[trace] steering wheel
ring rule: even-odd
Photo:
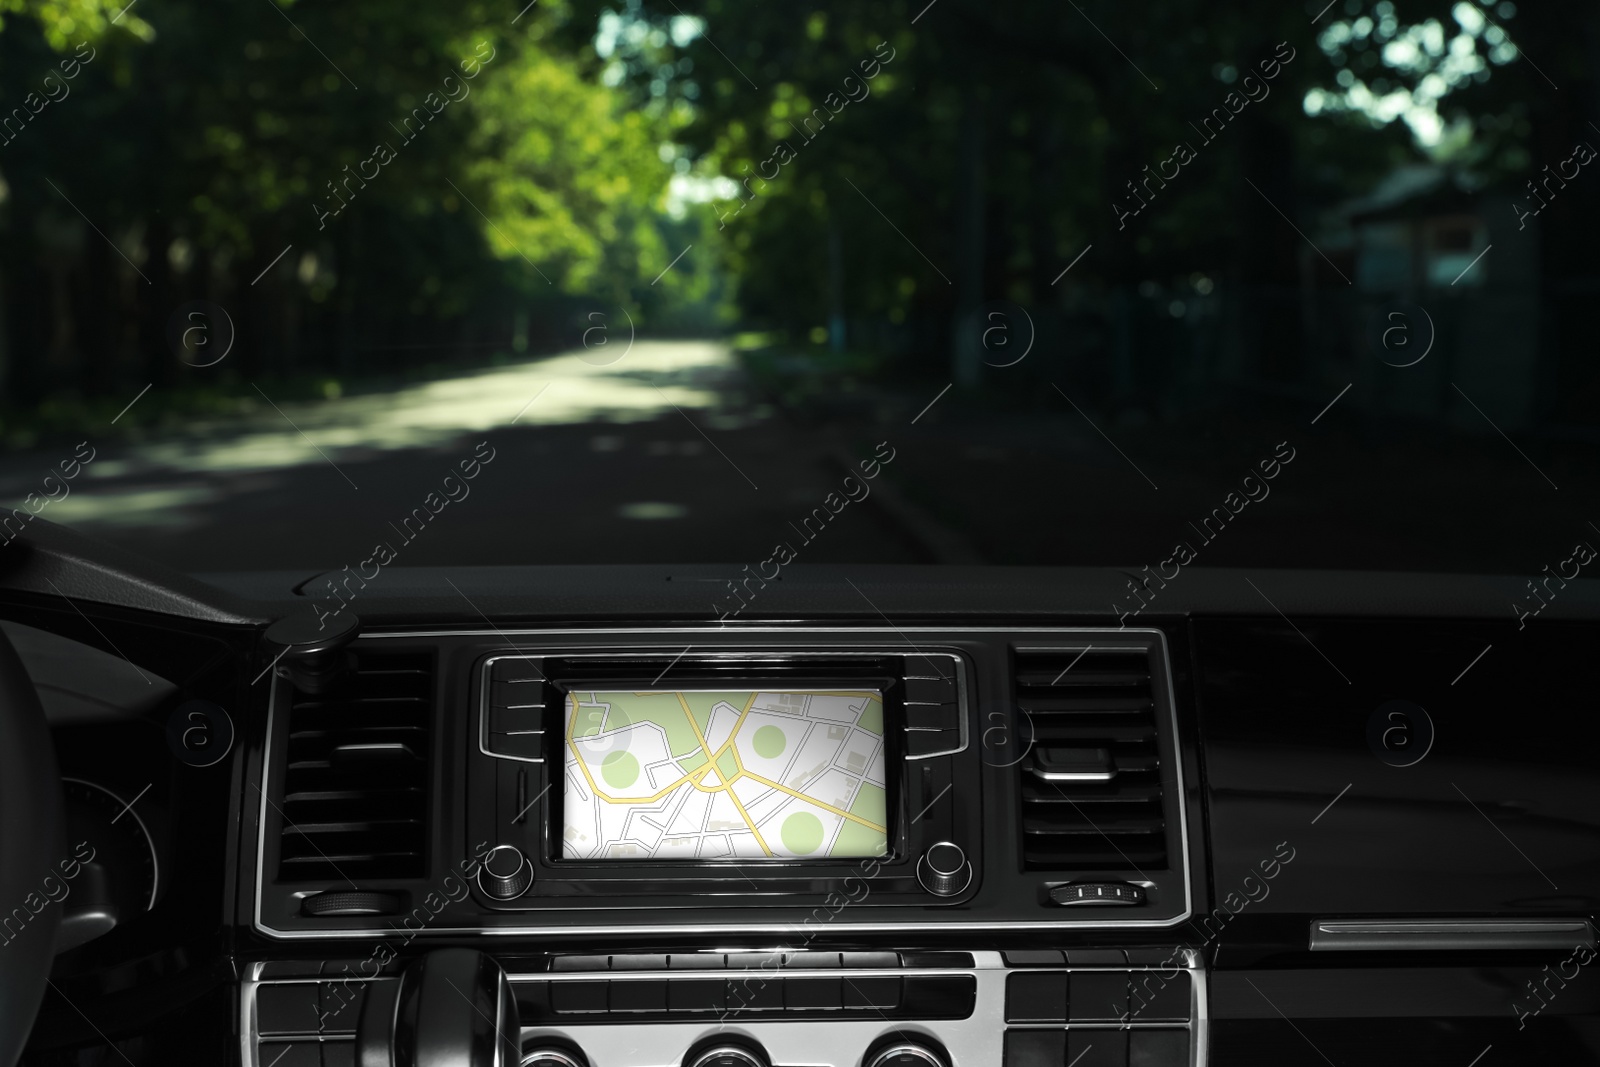
[[[50,972],[61,909],[48,894],[62,880],[56,864],[64,858],[61,782],[50,732],[36,691],[10,641],[0,631],[0,1067],[14,1067],[31,1032]]]

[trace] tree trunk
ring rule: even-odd
[[[954,267],[955,307],[952,341],[952,377],[956,383],[966,386],[977,384],[982,360],[982,314],[985,231],[983,109],[975,91],[969,86],[964,95],[958,134],[957,184],[953,227],[957,260]]]
[[[830,219],[827,230],[829,279],[828,296],[828,333],[830,350],[836,353],[843,351],[846,346],[846,332],[844,302],[844,274],[841,231],[836,220]]]
[[[145,278],[137,278],[135,303],[140,324],[139,342],[146,380],[158,389],[172,384],[177,356],[171,349],[167,335],[170,317],[177,309],[168,252],[172,239],[172,230],[169,222],[159,215],[150,222],[144,238],[148,252],[141,270]]]

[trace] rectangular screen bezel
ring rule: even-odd
[[[827,902],[871,880],[873,890],[858,906],[874,909],[927,900],[915,873],[921,851],[937,839],[960,842],[974,857],[980,853],[978,805],[968,806],[960,816],[938,803],[940,785],[953,785],[958,765],[975,779],[967,719],[973,692],[967,655],[956,648],[816,648],[797,647],[787,642],[761,647],[720,648],[711,640],[702,648],[670,647],[644,652],[617,646],[543,647],[489,655],[478,661],[480,728],[487,729],[491,676],[496,664],[510,659],[532,664],[546,709],[566,690],[625,687],[800,688],[852,686],[884,689],[888,721],[893,724],[891,822],[894,844],[888,856],[849,862],[824,859],[742,862],[738,860],[570,861],[556,859],[555,826],[560,826],[549,769],[559,763],[555,731],[545,732],[537,756],[501,757],[500,766],[525,765],[526,787],[516,792],[500,777],[500,820],[537,806],[540,811],[521,832],[502,821],[496,839],[515,839],[534,864],[534,888],[515,902],[500,904],[479,899],[494,911],[625,912],[644,906],[667,913],[710,908],[787,906],[782,902]],[[905,680],[927,676],[917,663],[930,665],[939,677],[953,671],[961,717],[958,743],[947,751],[922,755],[909,754]],[[927,790],[929,772],[941,780]],[[490,754],[480,736],[480,752]],[[946,903],[959,904],[969,893]]]

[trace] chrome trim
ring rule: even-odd
[[[1190,1009],[1191,1057],[1191,1067],[1207,1067],[1209,1059],[1209,1032],[1210,1020],[1208,975],[1199,952],[1195,950],[1185,950],[1185,969],[1191,974],[1191,1005]]]
[[[1174,783],[1178,801],[1179,849],[1183,893],[1182,912],[1168,919],[1127,919],[1100,921],[1063,920],[1060,916],[1034,921],[983,922],[959,921],[864,923],[831,922],[828,929],[842,933],[978,931],[1037,931],[1170,928],[1186,923],[1194,914],[1187,799],[1170,649],[1165,633],[1157,628],[981,626],[977,627],[914,627],[889,633],[865,626],[856,633],[863,639],[881,642],[899,636],[918,656],[930,655],[915,647],[908,635],[942,635],[950,639],[979,634],[1125,636],[1149,638],[1160,652],[1166,680],[1169,727],[1175,754]],[[355,642],[436,637],[609,636],[677,635],[703,633],[750,635],[823,634],[840,641],[852,637],[850,629],[798,626],[726,627],[704,626],[582,629],[401,631],[360,635]],[[273,728],[279,704],[279,676],[274,672],[270,691],[262,769],[256,856],[254,929],[276,940],[328,940],[389,937],[393,929],[277,930],[263,920],[264,852],[267,800],[265,786],[270,786]],[[652,928],[636,925],[569,925],[498,927],[428,927],[422,935],[471,935],[495,937],[525,937],[547,935],[571,937],[650,933]],[[798,927],[789,923],[667,923],[652,931],[676,936],[767,934],[794,937]],[[965,669],[957,677],[962,708],[966,707]],[[905,655],[903,648],[886,654]],[[781,655],[780,648],[765,655]]]
[[[1072,781],[1076,782],[1093,781],[1110,781],[1117,775],[1117,770],[1089,772],[1074,772],[1044,771],[1036,765],[1029,768],[1032,774],[1044,781],[1051,782],[1059,782]]]
[[[761,1063],[754,1053],[742,1046],[730,1044],[721,1044],[706,1049],[697,1055],[695,1059],[686,1067],[707,1067],[715,1057],[735,1057],[743,1061],[746,1067],[762,1067]]]
[[[546,1046],[542,1048],[536,1048],[530,1052],[524,1054],[520,1060],[523,1067],[533,1063],[538,1059],[542,1058],[548,1061],[554,1061],[558,1067],[580,1067],[579,1061],[572,1058],[563,1051]]]
[[[1312,920],[1308,948],[1313,951],[1457,951],[1567,949],[1581,946],[1596,947],[1596,932],[1589,920],[1464,918],[1458,919],[1392,920]]]
[[[523,757],[491,752],[487,747],[490,723],[489,702],[492,687],[491,676],[493,664],[501,660],[531,660],[539,657],[524,655],[512,655],[502,654],[486,658],[481,665],[479,681],[480,697],[478,709],[479,725],[479,751],[487,757],[525,763],[544,764],[544,757]],[[541,664],[539,685],[543,685],[545,681]],[[547,718],[550,710],[546,705],[538,705],[544,707]],[[534,705],[521,705],[528,708]]]
[[[513,900],[523,895],[533,886],[534,880],[533,872],[529,873],[527,885],[520,891],[505,897],[491,888],[497,882],[509,887],[514,886],[519,875],[532,866],[530,862],[517,846],[501,843],[488,851],[479,865],[476,880],[480,890],[493,899],[503,902]],[[518,867],[508,875],[497,875],[489,871],[490,860],[495,854],[507,850],[514,853],[518,860]]]
[[[944,1067],[944,1063],[937,1054],[921,1045],[913,1045],[907,1041],[900,1041],[895,1045],[891,1045],[886,1048],[878,1049],[868,1067],[881,1067],[893,1056],[915,1056],[930,1067]]]
[[[902,976],[933,977],[965,976],[973,973],[973,969],[960,967],[926,968],[885,967],[877,968],[794,968],[776,966],[770,969],[759,967],[730,967],[699,970],[553,971],[547,972],[507,973],[511,983],[621,981],[676,979],[713,979],[737,980],[740,975],[762,976],[773,978],[791,978],[888,977]],[[783,955],[786,949],[771,953],[774,960]],[[1125,967],[1094,969],[1127,971]]]
[[[944,1062],[934,1053],[922,1045],[904,1042],[899,1042],[883,1049],[875,1054],[867,1067],[882,1067],[892,1057],[904,1055],[912,1056],[930,1067],[945,1067]]]
[[[953,897],[964,893],[972,884],[975,874],[973,866],[959,845],[946,839],[930,844],[917,861],[915,868],[917,880],[924,890],[942,897]],[[942,846],[954,848],[961,858],[961,865],[953,871],[945,871],[935,868],[929,858],[933,850]],[[947,878],[954,878],[965,873],[965,878],[958,886],[952,883],[952,888],[947,892],[941,892],[928,883]]]
[[[110,789],[97,783],[81,778],[62,776],[61,782],[72,782],[98,790],[115,800],[127,813],[133,816],[144,836],[152,864],[152,886],[146,908],[147,912],[153,910],[158,894],[160,873],[159,858],[152,836],[142,818],[133,807]]]

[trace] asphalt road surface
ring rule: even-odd
[[[805,562],[929,562],[929,550],[869,497],[845,507],[807,543],[793,529],[842,485],[846,462],[860,461],[834,435],[795,424],[753,398],[728,348],[714,342],[640,342],[609,367],[581,351],[375,394],[275,407],[265,400],[251,416],[194,425],[177,434],[140,443],[102,444],[65,496],[40,514],[186,571],[355,567],[382,541],[396,547],[395,565],[621,562],[759,562],[785,539]],[[0,499],[19,504],[49,468],[72,453],[58,448],[0,459]],[[443,482],[465,460],[493,453],[471,481]],[[399,529],[417,508],[431,512],[423,531],[406,539]]]
[[[98,451],[62,499],[40,513],[187,571],[355,568],[383,542],[396,548],[392,565],[583,563],[757,564],[788,543],[797,563],[947,563],[1058,564],[1160,568],[1184,543],[1197,565],[1487,572],[1533,577],[1584,541],[1600,546],[1600,460],[1593,445],[1514,444],[1484,424],[1381,423],[1355,412],[1314,421],[1326,401],[1286,400],[1166,424],[1071,401],[918,384],[784,413],[759,397],[727,346],[709,341],[640,342],[607,366],[598,352],[579,351],[382,392],[293,405],[259,400],[253,413],[132,444],[83,432]],[[19,503],[71,449],[0,456],[0,501]],[[850,470],[877,452],[892,456],[860,501],[848,502]],[[494,456],[469,483],[443,481],[479,453]],[[429,516],[421,534],[401,531],[419,509]]]

